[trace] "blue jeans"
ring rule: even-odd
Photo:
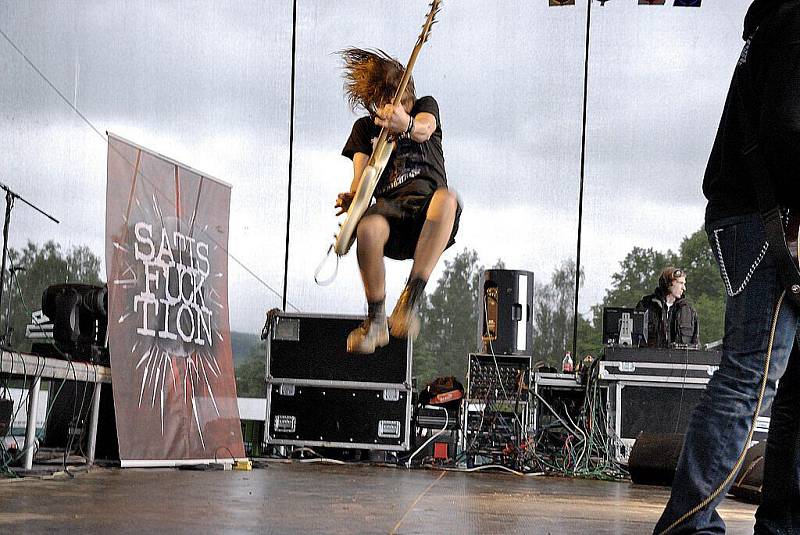
[[[755,534],[800,534],[800,355],[795,343],[800,312],[785,296],[776,317],[776,306],[783,291],[772,256],[767,252],[763,225],[757,213],[707,223],[706,228],[727,292],[722,360],[692,416],[676,472],[670,499],[653,533],[661,533],[703,502],[708,504],[676,524],[669,534],[699,533],[708,534],[725,533],[725,525],[715,509],[732,484],[752,426],[765,372],[768,368],[762,403],[765,408],[772,402],[771,422],[766,449],[763,500],[756,514]],[[768,366],[767,356],[774,322],[774,340]],[[706,499],[720,489],[712,500]]]

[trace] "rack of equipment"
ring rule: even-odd
[[[522,355],[496,355],[479,353],[469,355],[467,393],[462,414],[462,448],[468,466],[495,464],[517,468],[522,466],[527,451],[530,414],[531,357]]]

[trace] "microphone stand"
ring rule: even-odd
[[[57,224],[61,223],[59,221],[13,191],[4,183],[0,182],[0,189],[5,191],[6,205],[3,233],[2,261],[0,263],[0,310],[2,310],[2,301],[4,290],[6,266],[8,251],[8,237],[11,214],[14,204],[17,199],[23,202]],[[6,328],[0,338],[0,342],[4,347],[7,343],[6,339],[8,332],[10,320],[10,316],[6,315]]]
[[[0,341],[1,339],[8,348],[12,347],[13,334],[13,330],[10,323],[11,307],[13,299],[9,296],[6,305],[6,318],[7,318],[4,335],[0,336]],[[18,278],[17,271],[26,271],[26,267],[18,267],[13,265],[8,269],[10,277],[9,280],[9,287],[13,294],[13,288],[15,277],[18,282]]]

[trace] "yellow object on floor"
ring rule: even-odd
[[[241,470],[248,471],[252,470],[252,461],[248,459],[244,460],[237,460],[233,467],[234,470]]]

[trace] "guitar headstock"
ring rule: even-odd
[[[441,9],[442,0],[432,0],[430,4],[430,9],[422,27],[422,31],[419,36],[417,42],[418,45],[427,42],[431,32],[433,24],[437,23],[436,17]]]

